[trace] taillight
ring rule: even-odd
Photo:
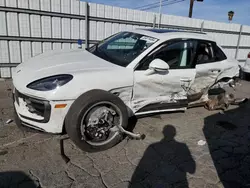
[[[248,53],[248,58],[250,58],[250,53]]]

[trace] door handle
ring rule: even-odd
[[[181,78],[180,81],[185,82],[191,82],[193,80],[190,78]]]
[[[218,72],[218,73],[222,71],[219,69],[211,69],[210,72]]]

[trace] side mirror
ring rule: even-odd
[[[149,69],[152,70],[156,71],[157,72],[164,72],[168,71],[170,67],[169,66],[166,62],[160,59],[154,59],[149,65]]]

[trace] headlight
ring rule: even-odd
[[[58,75],[45,78],[38,80],[35,81],[27,85],[28,88],[40,91],[48,91],[56,89],[56,88],[64,85],[70,81],[74,77],[71,75],[65,74],[63,75]]]

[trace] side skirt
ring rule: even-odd
[[[136,116],[144,115],[149,114],[153,114],[167,112],[171,112],[186,111],[187,109],[187,107],[183,107],[183,108],[172,109],[158,110],[149,111],[141,112],[136,112],[135,115]]]
[[[188,104],[188,100],[184,99],[186,100],[180,100],[176,102],[170,103],[160,103],[150,104],[143,107],[136,112],[135,113],[136,116],[139,115],[154,113],[164,112],[181,111],[185,111],[187,108]]]

